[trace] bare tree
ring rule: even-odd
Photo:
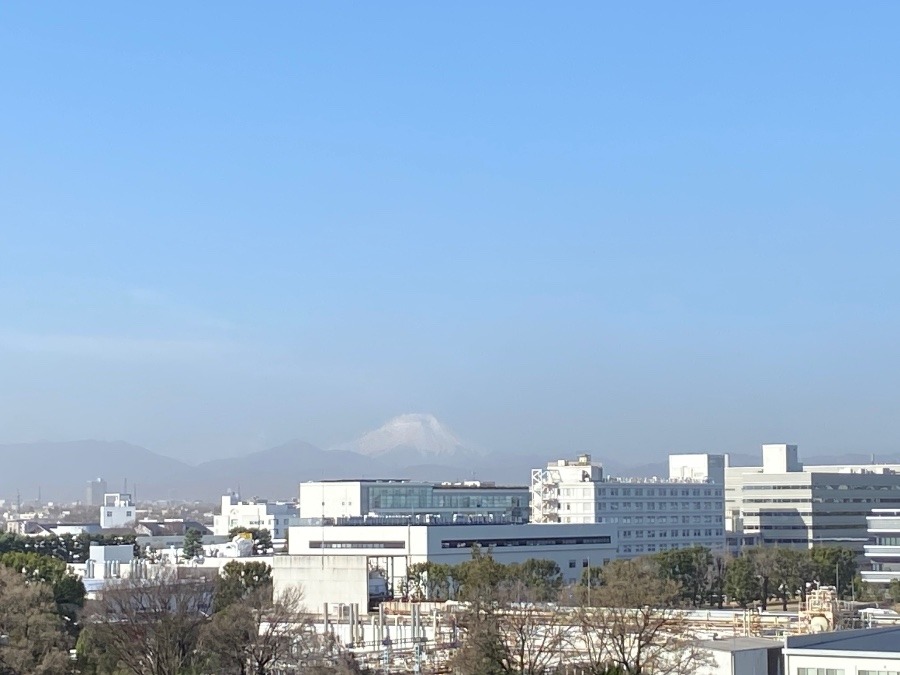
[[[319,660],[322,645],[315,632],[313,624],[303,608],[302,593],[299,589],[288,590],[273,600],[270,589],[259,588],[216,614],[203,631],[200,644],[218,673],[241,675],[268,675],[274,672],[294,672]]]
[[[55,602],[51,586],[41,581],[27,581],[19,573],[0,566],[0,675],[15,675],[27,673],[38,675],[60,675],[67,672],[69,665],[67,637]]]
[[[173,571],[164,571],[152,579],[125,579],[103,591],[102,596],[87,610],[89,634],[86,641],[92,651],[103,654],[105,663],[119,670],[136,675],[180,675],[198,664],[202,660],[197,648],[202,627],[207,623],[211,610],[213,594],[213,582],[203,579],[179,579]]]
[[[558,664],[561,648],[566,644],[567,628],[555,606],[537,601],[546,599],[546,590],[533,588],[520,580],[513,579],[496,586],[485,602],[475,604],[463,618],[462,626],[466,632],[463,646],[455,660],[455,669],[466,674],[479,675],[490,673],[539,675],[549,672]]]
[[[602,569],[602,585],[591,592],[591,604],[578,608],[569,646],[578,664],[585,672],[597,675],[616,668],[625,675],[652,673],[656,675],[689,675],[709,660],[708,653],[696,647],[696,641],[683,614],[677,607],[681,594],[680,586],[674,580],[663,578],[654,562],[649,559],[615,561]]]

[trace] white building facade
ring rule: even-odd
[[[871,583],[887,584],[896,579],[900,579],[900,509],[873,509],[871,513],[867,518],[869,542],[864,547],[865,555],[872,570],[865,570],[861,572],[864,581]]]
[[[725,460],[723,455],[679,455],[670,466],[679,475],[668,479],[616,478],[604,476],[602,466],[592,463],[589,455],[581,455],[575,460],[559,460],[532,472],[531,521],[536,524],[577,524],[600,523],[613,526],[617,533],[619,557],[634,557],[663,551],[700,545],[715,550],[724,550],[725,543],[723,483],[713,480],[723,477]],[[690,472],[690,477],[682,477],[683,470]]]
[[[120,528],[134,524],[137,518],[137,514],[136,507],[130,494],[124,493],[106,493],[103,498],[103,502],[100,508],[100,525],[101,529]]]
[[[528,522],[529,490],[524,486],[502,486],[474,481],[461,483],[431,483],[402,480],[370,480],[336,480],[304,482],[299,485],[299,507],[302,518],[351,518],[371,515],[390,516],[432,516],[439,519],[468,518],[493,519],[499,522]]]
[[[786,637],[783,651],[785,675],[893,675],[900,672],[900,627],[888,627],[818,633]]]
[[[289,527],[299,524],[299,512],[297,504],[292,502],[270,502],[262,500],[241,501],[237,495],[233,493],[221,497],[221,513],[214,516],[213,534],[219,536],[227,536],[231,530],[237,527],[251,529],[267,529],[274,541],[283,541],[287,536],[287,532]]]
[[[805,548],[821,545],[838,545],[850,548],[862,558],[869,536],[867,519],[873,509],[880,505],[900,507],[900,473],[891,465],[804,466],[799,461],[796,445],[775,444],[763,446],[763,465],[759,467],[727,467],[726,472],[726,526],[730,531],[759,537],[760,544]]]
[[[367,573],[378,569],[396,594],[401,587],[410,565],[427,562],[455,565],[470,560],[476,547],[489,552],[498,563],[522,563],[530,559],[551,560],[557,563],[566,582],[577,582],[588,567],[602,565],[617,557],[616,528],[605,524],[561,525],[507,524],[420,524],[411,519],[409,524],[304,525],[290,528],[287,555],[274,556],[273,567],[274,590],[277,594],[292,586],[301,585],[310,607],[319,607],[322,602],[366,604],[363,595],[368,583]],[[368,522],[379,523],[378,518]]]

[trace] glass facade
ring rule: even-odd
[[[456,514],[471,515],[500,516],[516,520],[527,520],[529,508],[529,494],[527,488],[469,487],[407,484],[399,483],[393,484],[376,484],[364,486],[363,502],[368,513],[408,515],[431,514],[446,517]]]

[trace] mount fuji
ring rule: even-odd
[[[377,429],[367,432],[358,438],[335,449],[349,451],[396,466],[408,466],[430,464],[453,466],[465,465],[481,457],[481,453],[466,445],[431,414],[404,414],[393,418]]]

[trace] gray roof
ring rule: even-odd
[[[786,649],[800,649],[838,651],[867,652],[900,653],[900,626],[849,630],[786,637]]]
[[[733,652],[757,650],[762,649],[781,649],[783,645],[781,641],[769,639],[753,637],[729,637],[718,639],[701,641],[697,643],[700,648],[714,651]]]

